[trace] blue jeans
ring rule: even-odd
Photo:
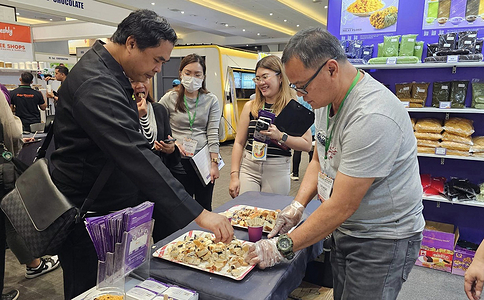
[[[336,230],[333,234],[333,244],[331,248],[331,261],[333,276],[334,299],[339,300],[363,299],[374,300],[381,299],[385,300],[396,299],[402,285],[406,280],[418,256],[422,237],[421,232],[409,238],[401,239],[367,239],[351,237]]]

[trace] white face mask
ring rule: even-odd
[[[202,87],[203,79],[189,76],[183,75],[182,78],[181,83],[189,93],[190,93],[194,92],[198,90]]]

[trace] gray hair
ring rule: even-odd
[[[311,69],[319,68],[322,63],[328,59],[335,58],[339,61],[347,61],[345,54],[338,39],[323,28],[309,28],[300,31],[291,38],[287,44],[283,52],[282,59],[283,64],[287,63],[291,58],[295,57],[299,58],[306,68]]]

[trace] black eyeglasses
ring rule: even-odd
[[[323,63],[315,73],[307,82],[304,86],[300,88],[296,87],[296,85],[291,83],[289,86],[297,92],[303,94],[303,95],[307,95],[308,93],[306,90],[306,89],[309,85],[317,76],[321,70],[327,63],[327,62],[332,59],[328,59],[327,61]],[[336,58],[338,57],[331,58],[335,60],[338,59]]]

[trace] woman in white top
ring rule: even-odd
[[[206,209],[211,211],[211,206],[214,182],[219,176],[218,162],[219,146],[219,141],[218,137],[221,114],[218,100],[216,96],[207,90],[205,82],[206,66],[203,58],[196,54],[190,54],[181,61],[179,72],[181,84],[166,93],[159,102],[167,109],[174,138],[182,156],[182,164],[186,174],[175,176],[184,186],[187,192]],[[189,160],[192,156],[197,154],[204,146],[208,147],[211,161],[207,162],[210,166],[210,183],[206,186],[202,183]]]
[[[291,136],[281,131],[273,124],[259,133],[268,137],[270,141],[265,150],[266,156],[261,158],[259,154],[261,142],[254,140],[254,133],[262,110],[270,111],[277,116],[295,95],[291,91],[288,80],[279,57],[271,55],[263,58],[258,62],[255,69],[256,97],[245,104],[238,123],[237,133],[232,151],[232,155],[229,192],[231,196],[235,197],[247,191],[258,191],[288,195],[290,190],[290,167],[291,149],[301,151],[311,151],[311,132],[309,128],[302,137]]]

